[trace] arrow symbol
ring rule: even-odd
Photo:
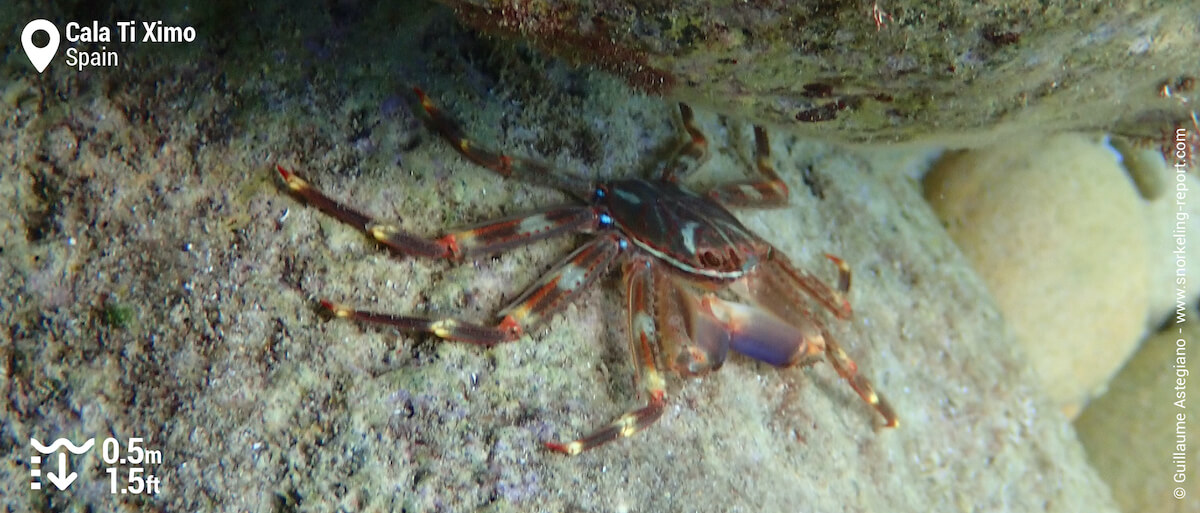
[[[60,491],[65,489],[73,483],[78,476],[77,472],[71,472],[67,475],[67,457],[65,453],[59,453],[59,458],[58,473],[50,472],[46,472],[46,478],[50,480]]]

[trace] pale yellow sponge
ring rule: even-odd
[[[925,196],[944,223],[947,230],[987,284],[1040,377],[1047,395],[1069,415],[1073,417],[1088,398],[1100,392],[1146,334],[1150,295],[1150,235],[1147,228],[1147,208],[1116,153],[1098,137],[1068,134],[1008,141],[991,147],[946,155],[924,178]]]

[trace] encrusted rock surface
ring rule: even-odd
[[[1195,99],[1194,80],[1200,72],[1195,50],[1200,44],[1200,19],[1195,2],[1082,3],[1054,0],[1032,4],[1018,0],[928,2],[916,0],[890,0],[847,2],[733,2],[721,0],[640,3],[575,0],[444,0],[468,23],[493,33],[519,37],[558,54],[614,72],[636,87],[701,104],[716,111],[776,124],[805,135],[847,141],[931,140],[952,145],[980,145],[1005,134],[1103,129],[1154,139],[1170,124],[1190,121],[1184,99]],[[1163,84],[1173,89],[1172,98],[1160,98]]]

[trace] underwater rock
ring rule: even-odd
[[[1099,391],[1134,349],[1146,330],[1149,289],[1150,250],[1146,230],[1145,206],[1111,148],[1080,134],[1064,134],[1049,139],[1023,138],[983,149],[954,153],[943,158],[925,178],[925,196],[944,223],[948,232],[984,279],[1025,349],[1050,398],[1071,416],[1094,393]]]
[[[1108,392],[1092,401],[1076,420],[1074,425],[1094,467],[1108,483],[1115,499],[1125,512],[1174,512],[1195,511],[1200,488],[1194,476],[1198,453],[1194,439],[1186,429],[1195,422],[1188,409],[1175,405],[1178,379],[1190,380],[1195,378],[1195,343],[1200,340],[1200,324],[1189,322],[1181,325],[1172,324],[1160,333],[1149,338],[1113,380]],[[1176,456],[1176,422],[1180,413],[1185,416],[1183,424],[1186,448],[1181,458]],[[1176,484],[1174,477],[1179,462],[1185,464],[1185,482]],[[1191,361],[1179,366],[1175,355],[1181,346]],[[1181,487],[1186,495],[1181,501],[1174,497],[1176,487]],[[1196,316],[1193,308],[1187,315]]]
[[[482,0],[444,0],[465,23],[491,33],[519,37],[555,54],[613,72],[641,90],[682,99],[713,110],[786,127],[803,135],[849,141],[932,140],[953,146],[987,144],[998,135],[1083,129],[1109,129],[1122,134],[1153,139],[1170,124],[1189,121],[1187,99],[1195,100],[1195,50],[1200,40],[1193,3],[1087,5],[1059,0],[1039,3],[1036,8],[1015,0],[979,4],[962,1],[931,3],[911,0],[864,2],[734,2],[686,1],[634,6],[621,2]]]

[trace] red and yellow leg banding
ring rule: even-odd
[[[526,327],[539,324],[556,312],[576,299],[600,277],[606,273],[620,252],[621,243],[616,235],[599,236],[569,255],[523,293],[510,305],[501,310],[501,315],[509,315]]]
[[[409,232],[394,224],[378,222],[370,216],[331,198],[299,176],[278,165],[278,170],[292,194],[329,215],[363,232],[373,240],[399,253],[432,258],[460,259],[469,255],[491,254],[532,242],[556,236],[597,230],[599,223],[595,209],[589,206],[565,206],[519,216],[514,216],[482,224],[471,228],[449,233],[437,239],[428,239]]]
[[[414,235],[394,225],[379,223],[370,216],[330,197],[312,185],[307,180],[278,165],[277,170],[292,193],[308,204],[345,223],[361,231],[376,241],[399,253],[434,258],[442,258],[450,256],[448,249],[437,242]]]
[[[701,166],[708,159],[708,143],[703,133],[695,123],[693,111],[687,104],[679,103],[678,106],[683,129],[687,137],[678,146],[671,157],[661,169],[661,174],[659,178],[665,181],[676,182],[682,180]]]
[[[770,208],[785,206],[788,200],[789,192],[787,185],[777,174],[771,162],[768,135],[763,127],[755,126],[754,130],[756,142],[755,166],[760,178],[755,180],[720,186],[710,191],[709,196],[715,200],[727,206],[754,207]]]
[[[656,365],[658,336],[653,319],[652,305],[648,300],[654,296],[653,285],[653,269],[635,260],[627,271],[626,277],[632,357],[638,370],[637,377],[647,399],[646,406],[626,413],[604,427],[579,439],[566,443],[550,442],[545,444],[549,449],[569,455],[574,455],[624,437],[629,437],[652,425],[662,414],[666,405],[665,382]]]
[[[530,183],[556,188],[570,193],[582,198],[587,198],[594,188],[588,181],[573,177],[565,177],[551,170],[546,164],[530,159],[507,155],[503,152],[490,149],[469,139],[457,123],[445,115],[425,93],[418,88],[414,88],[423,109],[427,115],[430,128],[446,141],[459,153],[472,162],[488,169],[505,178],[514,178]]]
[[[899,427],[899,419],[889,402],[877,393],[872,383],[865,377],[858,373],[858,368],[856,364],[829,335],[825,334],[826,353],[831,364],[838,373],[855,391],[865,402],[874,408],[885,421],[885,427],[894,428]]]
[[[499,343],[515,341],[523,335],[525,329],[510,316],[505,316],[494,326],[480,325],[454,319],[432,319],[415,316],[407,316],[357,310],[338,305],[328,300],[321,300],[321,304],[336,317],[364,322],[391,326],[406,332],[430,334],[444,339],[488,346]]]
[[[824,282],[808,272],[795,267],[776,251],[771,258],[762,264],[763,275],[758,279],[771,280],[779,280],[783,282],[791,282],[798,289],[803,291],[840,319],[847,319],[853,316],[852,307],[846,296],[851,283],[850,266],[839,258],[831,255],[825,255],[838,266],[839,270],[837,289],[832,288]],[[788,300],[795,302],[800,302],[801,298],[797,297]],[[785,287],[780,290],[792,290],[792,287]]]

